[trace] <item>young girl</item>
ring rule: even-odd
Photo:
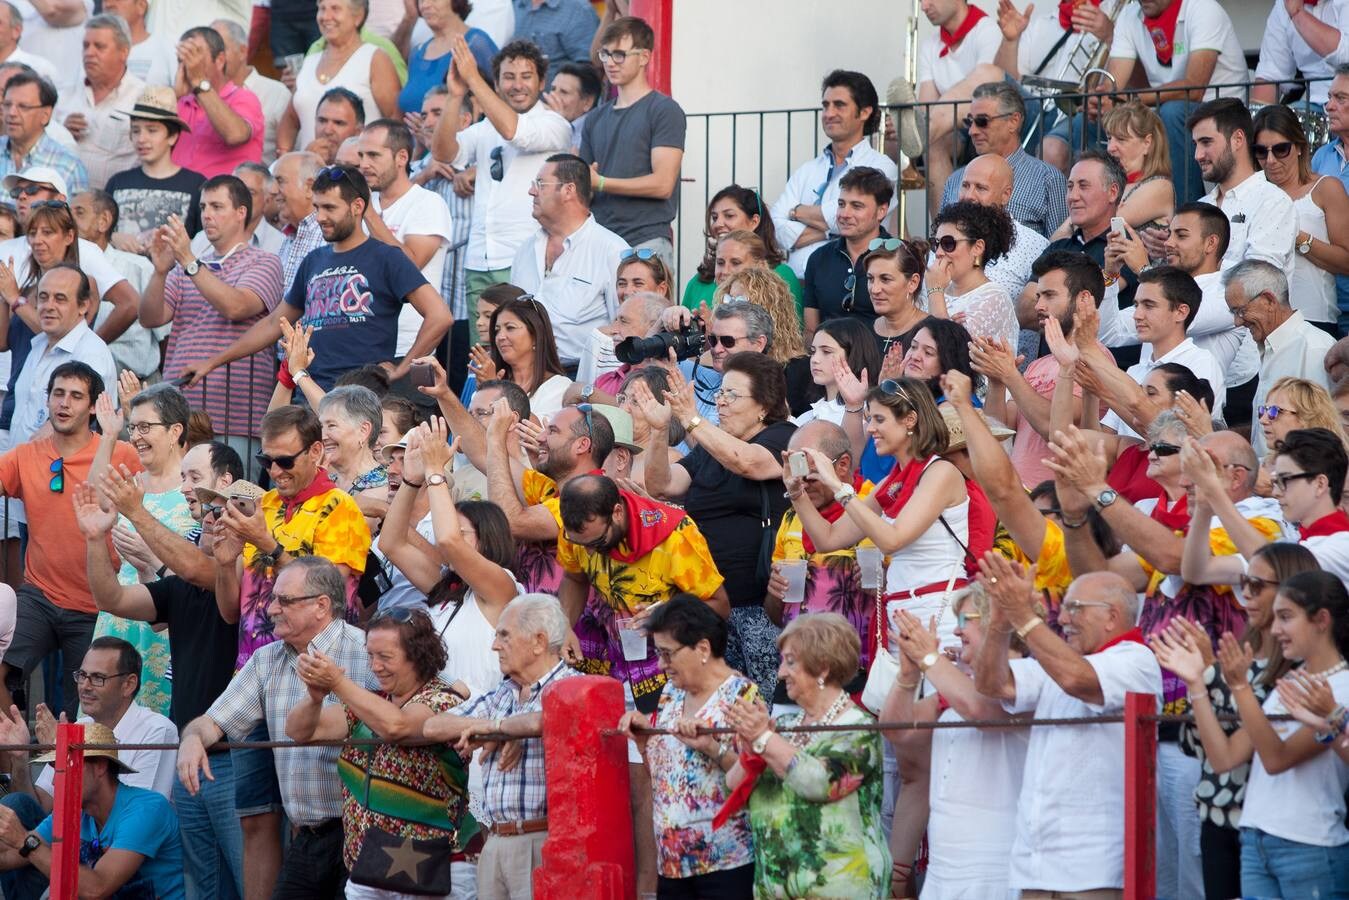
[[[879,381],[880,355],[869,328],[856,319],[843,318],[827,321],[815,332],[810,349],[810,370],[813,386],[806,396],[812,400],[810,408],[796,418],[799,426],[818,418],[841,425],[849,414],[860,418],[861,403],[848,404],[840,392],[838,366],[844,366],[862,386]]]
[[[1349,879],[1349,830],[1345,826],[1345,791],[1349,786],[1349,771],[1308,728],[1294,722],[1269,720],[1288,711],[1276,692],[1261,703],[1247,677],[1255,657],[1253,649],[1225,633],[1218,648],[1218,662],[1235,701],[1242,727],[1228,736],[1214,713],[1204,680],[1205,658],[1197,638],[1168,631],[1152,641],[1160,664],[1186,681],[1204,751],[1215,771],[1228,771],[1250,760],[1251,768],[1241,820],[1241,894],[1250,896],[1289,897],[1340,896]],[[1300,671],[1327,682],[1338,704],[1349,702],[1349,676],[1344,655],[1349,652],[1349,595],[1340,579],[1324,571],[1298,573],[1280,584],[1274,603],[1271,634],[1287,658],[1301,662]]]

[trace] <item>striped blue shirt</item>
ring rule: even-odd
[[[1066,178],[1056,167],[1050,165],[1018,148],[1007,160],[1014,173],[1013,193],[1006,209],[1013,218],[1047,238],[1067,219]],[[961,166],[946,180],[942,196],[942,208],[956,202],[964,170]]]

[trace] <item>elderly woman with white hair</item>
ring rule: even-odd
[[[445,742],[472,741],[475,735],[502,733],[512,736],[538,733],[542,723],[542,701],[548,687],[560,680],[578,675],[562,658],[563,646],[572,627],[555,596],[530,592],[510,601],[499,617],[493,644],[504,678],[495,689],[425,721],[422,734],[428,739]],[[488,835],[478,863],[478,894],[493,896],[529,896],[532,870],[541,862],[541,847],[547,835],[547,801],[542,738],[534,737],[515,741],[518,756],[505,766],[500,751],[486,755],[481,820],[488,823]]]
[[[353,495],[367,515],[387,508],[387,470],[374,458],[374,449],[383,421],[383,413],[378,396],[370,389],[360,386],[350,385],[337,388],[325,395],[318,408],[325,451],[325,465],[335,486]],[[380,504],[379,510],[372,509],[370,502]]]

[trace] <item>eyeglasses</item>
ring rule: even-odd
[[[929,237],[929,242],[933,249],[948,253],[954,252],[958,244],[962,242],[974,243],[973,239],[962,237],[956,237],[951,235],[937,236]]]
[[[504,163],[503,158],[504,150],[504,146],[498,146],[493,149],[489,155],[491,160],[490,175],[493,181],[501,182],[504,177]]]
[[[22,196],[33,196],[43,191],[52,189],[49,186],[40,184],[26,184],[28,185],[17,186],[9,191],[9,196],[13,199],[17,200]]]
[[[326,594],[320,593],[307,595],[289,596],[276,593],[272,593],[272,599],[282,606],[292,606],[302,602],[324,596]]]
[[[893,379],[887,379],[882,381],[879,385],[880,390],[886,395],[899,397],[901,399],[912,408],[914,405],[911,399],[900,382]]]
[[[1276,405],[1261,405],[1257,407],[1257,418],[1268,418],[1271,422],[1276,420],[1281,414],[1298,415],[1298,411]]]
[[[0,104],[0,109],[6,112],[13,111],[18,111],[28,113],[41,109],[48,108],[43,104],[25,104],[12,101],[6,101]]]
[[[1155,442],[1149,446],[1149,452],[1160,458],[1168,457],[1180,453],[1182,448],[1178,445],[1165,442]]]
[[[975,612],[967,612],[961,611],[956,614],[957,626],[962,630],[966,628],[968,623],[972,620],[977,620],[982,619],[982,614]]]
[[[719,345],[726,349],[732,349],[741,341],[747,341],[748,337],[734,337],[726,335],[710,335],[709,340],[712,345]]]
[[[656,254],[656,250],[647,247],[641,248],[626,248],[620,252],[620,260],[626,260],[634,257],[642,261],[650,261]]]
[[[125,677],[134,673],[127,672],[106,674],[100,673],[91,673],[80,669],[72,672],[72,678],[77,684],[81,684],[87,681],[94,687],[103,687],[109,679],[119,677]]]
[[[558,181],[545,182],[536,177],[530,182],[536,192],[541,190],[544,186],[559,186],[566,183]]]
[[[892,252],[898,249],[905,242],[899,238],[878,238],[870,240],[867,251],[872,252],[879,250],[883,250],[886,252]]]
[[[1260,160],[1266,159],[1272,153],[1276,159],[1284,159],[1289,156],[1294,146],[1292,142],[1286,141],[1267,146],[1258,143],[1253,145],[1253,150],[1256,158]]]
[[[660,664],[668,665],[678,653],[688,648],[687,645],[681,645],[671,650],[656,647],[655,652],[657,660]]]
[[[49,471],[53,473],[49,483],[49,490],[56,493],[63,493],[64,483],[64,462],[63,457],[58,457],[49,465]]]
[[[611,519],[606,521],[604,529],[596,538],[590,541],[582,541],[569,534],[564,533],[564,538],[568,541],[592,552],[601,550],[608,542],[613,523]]]
[[[976,115],[967,115],[963,118],[962,123],[967,131],[972,127],[976,127],[980,129],[986,129],[992,121],[1014,115],[1016,113],[1003,113],[1005,114],[987,115],[982,114]]]
[[[1229,307],[1229,311],[1235,320],[1244,320],[1248,309],[1251,305],[1259,301],[1264,295],[1264,291],[1249,300],[1244,304],[1238,307]]]
[[[1070,616],[1076,616],[1083,609],[1089,607],[1111,607],[1110,603],[1098,601],[1087,601],[1067,600],[1062,603],[1062,610]]]
[[[1299,480],[1311,480],[1318,477],[1319,473],[1302,472],[1300,473],[1276,473],[1271,476],[1271,487],[1285,493],[1289,482]]]
[[[149,434],[154,427],[168,427],[164,422],[143,422],[141,423],[132,423],[128,425],[128,430],[136,435],[145,436]]]
[[[720,404],[724,402],[727,405],[733,404],[745,396],[733,390],[727,389],[717,389],[712,394],[714,402]]]
[[[269,471],[274,464],[284,471],[289,471],[295,466],[297,459],[304,455],[307,451],[286,455],[272,456],[260,451],[255,454],[255,459],[263,470]]]
[[[632,50],[612,50],[602,49],[598,51],[597,55],[601,63],[606,63],[611,61],[618,65],[624,64],[629,55],[633,55],[643,52],[647,52],[643,49],[639,48]]]
[[[1263,579],[1245,574],[1239,575],[1239,583],[1242,589],[1251,593],[1259,593],[1269,587],[1278,587],[1278,581]]]

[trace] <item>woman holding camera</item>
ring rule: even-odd
[[[654,498],[682,502],[705,536],[732,602],[729,663],[756,682],[764,696],[772,697],[777,675],[776,627],[768,619],[762,605],[770,570],[773,538],[785,507],[780,460],[796,427],[789,422],[782,366],[760,352],[732,352],[722,363],[722,384],[715,394],[720,423],[714,424],[697,415],[693,386],[686,383],[657,400],[643,382],[632,385],[633,396],[648,426],[645,460],[645,488]],[[668,459],[668,428],[672,417],[682,423],[695,450],[672,466]]]

